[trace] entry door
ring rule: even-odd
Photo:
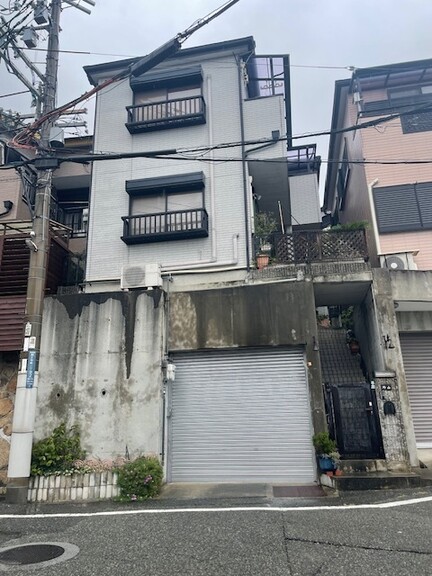
[[[173,482],[263,482],[310,483],[316,480],[316,469],[312,438],[310,406],[304,352],[302,348],[256,348],[224,351],[204,352],[175,355],[176,377],[171,386],[169,405],[169,460],[168,479]]]
[[[333,407],[334,428],[339,452],[343,458],[379,458],[383,457],[382,445],[375,397],[372,392],[369,383],[358,383],[354,384],[341,384],[331,385],[331,396]]]

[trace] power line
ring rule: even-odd
[[[0,98],[4,98],[8,97],[22,94],[31,92],[28,90],[22,90],[24,91],[20,91],[7,94],[1,95],[0,94]]]

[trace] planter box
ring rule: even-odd
[[[29,481],[28,502],[34,502],[84,501],[93,500],[110,499],[119,495],[119,489],[117,483],[119,475],[115,472],[94,472],[83,474],[74,474],[70,476],[56,476],[58,475],[31,477]]]

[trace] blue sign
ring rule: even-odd
[[[26,383],[26,388],[33,388],[36,368],[37,353],[36,350],[28,350],[27,368]]]

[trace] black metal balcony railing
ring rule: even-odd
[[[128,115],[128,119],[126,126],[130,133],[144,132],[198,124],[203,124],[206,122],[205,103],[203,96],[193,96],[195,97],[181,98],[164,101],[126,107]]]
[[[359,230],[311,231],[295,231],[291,234],[273,234],[268,238],[272,248],[272,256],[280,263],[293,264],[320,262],[350,261],[357,260],[368,261],[368,253],[365,232],[364,228]]]
[[[201,237],[208,237],[208,215],[205,209],[193,209],[189,210],[168,212],[129,216],[122,217],[123,223],[123,233],[122,240],[127,244],[132,244]]]

